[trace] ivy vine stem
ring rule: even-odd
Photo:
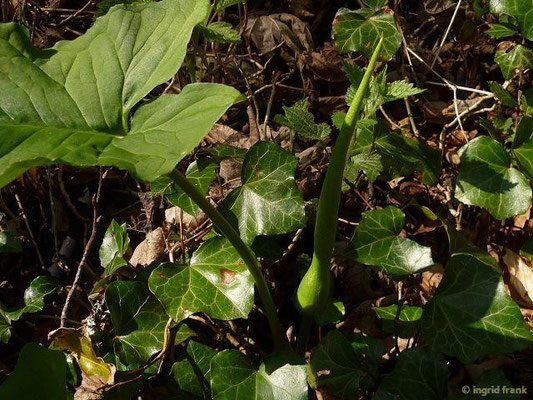
[[[282,331],[276,308],[267,283],[262,272],[261,266],[255,255],[249,246],[242,241],[239,234],[221,213],[214,207],[211,204],[182,173],[177,170],[173,170],[168,176],[196,203],[211,220],[217,229],[228,239],[245,263],[253,278],[267,318],[269,323],[275,349],[280,350],[286,347],[287,343]]]
[[[330,297],[331,284],[330,263],[336,235],[337,227],[338,210],[340,205],[341,189],[344,171],[350,148],[355,139],[356,123],[358,119],[363,99],[368,87],[383,45],[383,38],[382,36],[373,53],[367,68],[347,113],[334,147],[320,194],[314,234],[314,252],[311,265],[300,283],[297,293],[297,302],[301,312],[307,317],[314,316],[326,307]]]

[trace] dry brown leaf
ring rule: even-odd
[[[509,285],[511,292],[511,294],[520,305],[529,308],[533,308],[533,269],[526,263],[524,259],[514,252],[508,249],[506,249],[503,259],[504,262],[507,267],[509,274]]]
[[[147,233],[145,240],[140,243],[135,249],[133,254],[129,262],[132,266],[147,266],[156,261],[163,252],[166,246],[165,240],[162,228],[158,228],[155,230]]]
[[[181,218],[181,221],[185,230],[193,230],[197,228],[207,219],[206,215],[202,212],[195,216],[193,216],[183,211]],[[177,206],[165,210],[165,222],[170,225],[179,225],[180,221],[180,215],[181,209]]]
[[[422,273],[422,279],[420,283],[420,287],[423,292],[425,297],[428,298],[432,297],[434,295],[435,291],[443,277],[443,267],[441,264],[437,264],[429,270]]]

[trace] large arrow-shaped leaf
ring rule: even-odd
[[[28,30],[16,24],[0,24],[0,92],[7,95],[0,96],[0,188],[31,167],[56,163],[65,163],[78,166],[105,165],[127,169],[138,179],[150,181],[171,171],[179,161],[196,146],[212,125],[240,95],[237,91],[223,85],[201,84],[188,86],[178,95],[164,95],[152,102],[139,108],[132,119],[130,130],[128,120],[132,107],[155,87],[169,79],[179,68],[184,58],[188,41],[194,26],[203,21],[209,9],[209,1],[164,0],[146,5],[118,6],[96,21],[86,34],[72,41],[61,41],[50,51],[39,51],[31,47]]]

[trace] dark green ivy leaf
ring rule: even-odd
[[[523,116],[519,122],[517,128],[513,142],[513,147],[512,151],[521,169],[527,174],[530,179],[533,179],[533,117],[527,116]]]
[[[512,79],[517,70],[521,70],[533,67],[533,50],[523,45],[517,45],[511,51],[498,50],[495,55],[495,62],[500,66],[503,75],[506,80]]]
[[[493,24],[490,28],[485,31],[486,34],[492,37],[496,38],[500,38],[512,36],[518,33],[517,32],[513,27],[508,24]]]
[[[382,326],[384,331],[392,334],[396,333],[403,338],[408,338],[413,336],[418,328],[423,309],[421,307],[413,306],[402,306],[398,316],[398,305],[394,304],[386,307],[373,307],[373,309],[382,321]]]
[[[208,397],[210,394],[211,368],[211,361],[218,351],[195,341],[190,341],[187,346],[186,357],[173,364],[172,371],[174,378],[179,385],[181,389],[200,397]]]
[[[180,208],[189,215],[197,216],[202,210],[168,177],[161,177],[151,184],[152,193],[160,194],[164,194],[172,204]],[[208,193],[209,186],[216,177],[216,163],[212,160],[204,158],[200,158],[189,165],[186,172],[186,177],[204,196]]]
[[[385,60],[389,60],[396,52],[400,47],[402,38],[395,25],[393,16],[386,13],[369,9],[350,10],[342,7],[337,13],[333,25],[333,37],[341,53],[356,51],[360,52],[368,58],[370,58],[382,34],[384,38],[383,50],[380,55],[380,59]]]
[[[431,249],[399,235],[405,224],[405,214],[399,209],[393,206],[389,206],[383,209],[367,211],[363,213],[362,219],[348,247],[347,254],[352,257],[358,262],[376,267],[394,277],[401,277],[420,272],[432,266],[433,262],[431,254]]]
[[[33,400],[67,400],[66,379],[66,372],[67,366],[65,354],[60,351],[47,349],[36,343],[28,343],[21,350],[15,369],[0,387],[0,399]]]
[[[493,81],[489,81],[488,83],[490,88],[494,93],[499,100],[506,106],[512,108],[517,106],[518,104],[517,102],[507,90],[503,88],[504,87],[497,82]]]
[[[306,223],[303,198],[294,180],[297,163],[297,159],[274,142],[258,142],[249,149],[243,164],[241,175],[242,186],[230,192],[219,206],[221,212],[237,227],[244,241],[251,244],[257,235],[271,235],[288,233],[303,227]]]
[[[401,352],[393,372],[384,379],[374,397],[375,400],[444,400],[447,396],[447,385],[449,376],[449,372],[446,364],[442,356],[433,352],[426,348],[411,348]]]
[[[502,145],[498,142],[486,136],[481,136],[467,143],[461,150],[460,157],[461,162],[455,190],[455,197],[460,201],[466,204],[484,207],[497,219],[504,219],[525,213],[531,203],[531,190],[530,183],[523,174],[511,166],[511,158]]]
[[[227,239],[220,237],[214,237],[201,245],[192,257],[188,266],[166,263],[156,268],[151,274],[149,280],[150,289],[163,305],[168,315],[176,321],[181,321],[189,315],[196,312],[204,312],[214,318],[225,320],[240,318],[246,318],[251,310],[254,298],[254,290],[253,281],[249,272],[239,255]]]
[[[436,350],[457,358],[466,363],[472,362],[482,355],[497,353],[508,353],[533,345],[533,337],[524,321],[519,308],[507,294],[499,268],[493,258],[488,255],[456,254],[450,260],[445,269],[444,276],[433,299],[426,304],[422,319],[422,329],[426,343]]]
[[[6,311],[6,315],[10,320],[15,321],[19,319],[23,313],[34,313],[42,310],[44,306],[44,300],[45,296],[56,292],[60,289],[56,279],[48,276],[37,276],[30,284],[24,293],[24,307],[16,308],[12,310]]]
[[[533,6],[533,2],[530,0],[490,0],[490,4],[491,12],[506,14],[515,18],[518,22],[522,35],[529,40],[533,40],[533,15],[531,12]]]
[[[127,265],[127,263],[123,257],[127,250],[129,245],[129,238],[127,232],[127,227],[125,223],[120,225],[113,219],[105,233],[103,241],[99,251],[101,265],[105,268],[104,276],[107,277],[111,275],[121,267]]]
[[[213,395],[213,400],[259,400],[308,400],[308,394],[305,364],[298,360],[286,359],[280,355],[275,355],[266,360],[257,370],[252,361],[243,354],[235,350],[226,350],[217,354],[211,361],[211,387]]]

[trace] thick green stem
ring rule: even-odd
[[[359,113],[365,93],[369,85],[372,73],[376,65],[383,43],[382,37],[373,54],[345,118],[330,159],[330,164],[323,183],[319,200],[314,235],[314,252],[311,266],[302,280],[297,292],[297,301],[304,315],[313,315],[320,311],[329,301],[331,284],[330,263],[336,236],[338,212],[340,204],[342,180],[349,149],[353,140]]]
[[[204,212],[211,220],[220,232],[228,239],[244,261],[253,278],[263,306],[264,311],[268,319],[276,351],[284,348],[286,344],[277,313],[268,285],[263,275],[261,266],[253,252],[248,245],[243,242],[238,233],[233,227],[220,213],[196,188],[183,174],[175,170],[168,175]]]

